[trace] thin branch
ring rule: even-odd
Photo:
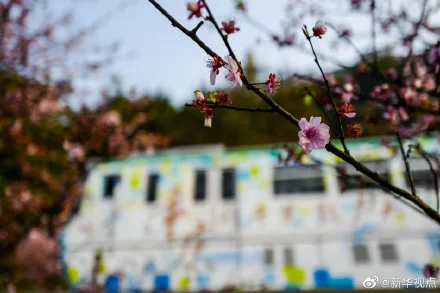
[[[373,52],[373,64],[374,72],[377,72],[378,70],[378,62],[376,38],[376,4],[375,0],[371,0],[371,7],[372,27],[372,32]]]
[[[417,141],[416,145],[409,145],[410,149],[409,150],[412,148],[416,149],[420,155],[424,158],[428,165],[429,165],[430,171],[433,177],[435,191],[436,193],[436,208],[437,212],[439,212],[440,206],[439,190],[438,175],[438,170],[435,170],[435,169],[431,161],[427,152],[423,150],[419,143]],[[408,150],[408,156],[410,155]]]
[[[328,115],[328,114],[323,105],[322,104],[310,90],[306,85],[304,88],[307,93],[313,98],[324,114],[329,123],[331,124],[332,128],[335,128],[332,121]]]
[[[216,56],[215,52],[213,51],[202,41],[200,39],[196,34],[195,32],[191,31],[190,31],[183,26],[175,19],[160,5],[154,0],[148,0],[151,4],[169,20],[173,26],[177,28],[190,38],[203,49],[206,53],[212,57]],[[220,62],[221,60],[223,64],[227,63],[219,57]]]
[[[404,162],[408,180],[410,184],[412,194],[415,195],[416,195],[416,191],[412,174],[410,168],[409,162],[408,161],[408,157],[405,153],[403,145],[402,140],[399,133],[397,132],[396,131],[396,135],[399,145],[402,156],[402,158]]]
[[[191,29],[191,33],[196,34],[199,29],[204,23],[204,21],[200,21],[197,25],[192,31]]]
[[[312,43],[311,38],[308,33],[307,31],[307,27],[305,26],[304,25],[304,29],[307,33],[305,33],[307,39],[309,43],[313,53],[315,59],[314,60],[318,67],[324,80],[326,88],[327,88],[330,98],[331,103],[335,112],[335,116],[336,114],[338,118],[338,123],[340,135],[340,139],[343,147],[346,154],[349,154],[349,151],[346,145],[345,140],[344,132],[343,130],[341,118],[338,114],[338,113],[334,100],[330,86],[328,81],[320,64],[317,56]]]
[[[276,112],[272,109],[254,108],[238,107],[232,106],[228,106],[214,105],[216,104],[210,105],[209,104],[207,105],[213,108],[221,108],[239,111],[254,112],[258,112],[271,113]],[[186,102],[185,107],[196,107],[192,104],[189,104],[187,103]]]
[[[390,191],[411,202],[423,211],[426,215],[440,225],[440,214],[433,209],[418,197],[390,183],[376,172],[371,170],[347,153],[342,151],[330,142],[324,147],[328,152],[332,153],[346,162],[352,165],[356,170],[372,179],[382,186]],[[241,77],[246,88],[258,95],[262,99],[276,112],[278,113],[292,124],[299,128],[299,120],[259,89],[251,84],[244,74]],[[164,10],[155,0],[149,0],[162,14],[170,20],[172,24],[192,39],[209,55],[213,57],[217,55],[201,41],[198,37],[187,30]]]

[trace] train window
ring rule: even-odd
[[[427,162],[422,158],[411,158],[409,161],[412,177],[413,175],[413,181],[415,186],[427,189],[434,189],[435,187],[434,181],[434,177],[431,171]],[[404,174],[407,185],[410,186],[410,184],[406,172]]]
[[[194,197],[196,201],[202,201],[206,199],[206,171],[204,170],[197,170],[195,173],[195,180]]]
[[[150,174],[148,178],[147,195],[147,202],[155,202],[157,197],[157,193],[159,180],[159,175],[157,174]]]
[[[275,195],[286,194],[303,194],[316,192],[317,193],[321,193],[325,190],[323,177],[322,172],[320,167],[315,165],[311,165],[309,166],[290,166],[276,167],[274,170],[274,175],[273,190]]]
[[[235,198],[236,194],[236,184],[235,173],[235,169],[223,169],[222,172],[222,198],[225,200],[232,200]]]
[[[264,251],[264,265],[267,266],[273,266],[274,262],[274,253],[272,249],[268,248],[267,247]]]
[[[284,264],[287,265],[293,265],[294,263],[293,251],[290,247],[286,247],[284,250]]]
[[[337,166],[338,177],[338,181],[342,190],[365,189],[370,189],[381,188],[378,184],[369,178],[365,176],[358,171],[352,166],[348,164],[341,164]],[[388,163],[383,160],[378,161],[362,162],[366,167],[376,172],[386,180],[389,181],[388,167]]]
[[[120,181],[120,176],[118,175],[109,175],[104,177],[104,192],[103,197],[106,198],[110,199],[113,198],[114,194],[115,188]]]
[[[370,256],[368,248],[368,246],[364,244],[357,244],[352,247],[353,257],[355,263],[362,264],[369,263],[370,261]]]
[[[394,244],[388,243],[381,243],[380,246],[379,244],[380,254],[382,262],[394,262],[398,261],[398,257],[397,250]]]

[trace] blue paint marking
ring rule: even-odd
[[[156,276],[154,280],[154,287],[156,291],[166,291],[170,290],[170,276],[167,274],[161,274]]]
[[[275,273],[272,271],[267,271],[265,274],[264,279],[264,283],[270,285],[268,284],[273,284],[275,281]]]
[[[210,281],[209,276],[205,274],[199,274],[196,279],[199,289],[205,289],[209,287]]]
[[[429,242],[432,252],[435,256],[438,256],[439,254],[440,235],[440,233],[428,233],[428,238]]]
[[[353,241],[356,243],[362,243],[365,239],[366,235],[375,231],[375,226],[372,224],[363,224],[357,229],[353,233]]]
[[[287,283],[284,288],[284,290],[289,291],[298,291],[302,288],[297,285],[292,284],[288,283]]]
[[[354,287],[354,283],[353,278],[349,277],[342,277],[332,278],[328,270],[326,269],[319,269],[314,272],[314,276],[315,286],[316,288],[320,288],[343,289],[353,289]]]
[[[238,251],[225,251],[221,252],[217,252],[206,254],[200,255],[197,260],[203,260],[210,263],[227,264],[235,264],[239,262],[243,264],[260,264],[262,261],[262,256],[260,252],[256,251],[252,253],[241,253]]]
[[[119,280],[117,276],[113,275],[108,275],[105,281],[105,290],[112,293],[115,292],[119,292],[120,288]]]
[[[422,274],[423,270],[422,266],[419,265],[415,262],[410,261],[406,262],[405,266],[408,271],[416,275]]]
[[[144,266],[144,273],[147,274],[152,273],[150,274],[155,274],[156,272],[155,262],[151,260],[147,262]]]

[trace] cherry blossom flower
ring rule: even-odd
[[[352,111],[356,110],[355,109],[355,106],[351,104],[345,103],[344,104],[337,107],[337,111],[341,117],[345,116],[349,118],[352,118],[356,116],[356,113]]]
[[[197,111],[198,111],[206,106],[207,98],[205,97],[204,96],[201,91],[197,90],[195,91],[194,92],[195,98],[192,103],[195,107]]]
[[[228,35],[240,30],[240,28],[237,28],[235,25],[235,21],[232,21],[232,20],[228,22],[222,22],[222,26],[223,26],[222,30]]]
[[[312,28],[313,32],[313,35],[321,39],[323,34],[324,35],[327,31],[327,29],[323,22],[320,20],[316,22],[314,27]]]
[[[225,106],[229,106],[233,103],[232,102],[230,95],[222,91],[219,91],[219,92],[215,94],[215,103],[216,105]]]
[[[438,74],[440,71],[440,41],[438,41],[434,46],[431,51],[429,56],[429,60],[431,64],[431,70],[436,74]]]
[[[347,126],[347,130],[346,135],[350,137],[358,138],[358,137],[362,136],[363,132],[363,128],[362,128],[361,124],[357,123],[353,124],[348,124]]]
[[[277,78],[275,74],[271,73],[269,76],[267,81],[266,82],[266,86],[269,93],[274,93],[280,88],[281,84],[281,78],[279,77]]]
[[[231,86],[232,87],[236,87],[237,83],[241,86],[242,86],[242,82],[240,76],[240,70],[236,61],[230,56],[226,56],[225,59],[227,63],[223,66],[230,72],[224,77],[230,82]]]
[[[210,128],[212,125],[212,120],[214,116],[214,112],[212,108],[206,106],[206,107],[203,108],[203,113],[204,111],[205,117],[204,126]]]
[[[210,76],[210,81],[211,85],[215,85],[216,76],[219,74],[219,68],[223,66],[222,62],[221,62],[219,57],[217,56],[218,55],[214,56],[212,60],[208,60],[207,65],[207,67],[211,69]]]
[[[311,116],[309,123],[306,118],[302,118],[299,122],[299,126],[301,130],[298,133],[299,139],[299,143],[308,155],[312,150],[319,149],[324,149],[325,145],[329,143],[330,137],[329,128],[327,124],[321,123],[321,117],[315,117]]]
[[[435,265],[428,263],[430,264],[426,264],[423,269],[423,275],[427,278],[437,278],[437,277],[439,273],[439,267],[433,266]]]
[[[196,2],[191,2],[187,4],[187,10],[190,11],[190,15],[189,15],[188,19],[190,19],[194,16],[196,16],[198,18],[202,16],[201,13],[201,9],[205,7],[205,3],[204,5],[203,1],[198,1]]]

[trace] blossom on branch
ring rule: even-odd
[[[195,98],[192,102],[193,105],[196,109],[198,111],[206,106],[207,98],[205,97],[204,96],[201,91],[197,90],[195,91],[194,92]]]
[[[224,106],[228,106],[232,105],[232,101],[230,95],[222,91],[220,91],[214,95],[215,99],[214,103],[217,105]]]
[[[219,57],[217,56],[218,55],[214,56],[212,60],[208,60],[207,65],[207,67],[211,69],[210,76],[210,81],[211,85],[215,85],[216,76],[219,74],[219,68],[223,66],[222,62],[221,62]]]
[[[207,127],[211,127],[212,125],[212,120],[214,116],[214,112],[212,108],[205,106],[203,109],[204,115],[205,113],[205,117],[204,126]]]
[[[440,71],[440,41],[438,41],[434,46],[431,51],[429,56],[429,60],[431,64],[431,70],[436,74],[438,74]]]
[[[231,86],[232,87],[236,87],[237,83],[241,86],[242,86],[242,82],[240,76],[240,70],[238,65],[236,61],[230,56],[226,56],[225,59],[227,63],[223,66],[230,72],[224,77],[230,82]]]
[[[267,81],[266,82],[267,89],[269,93],[274,93],[280,88],[281,84],[281,78],[279,77],[277,78],[275,74],[271,73],[269,76]]]
[[[298,133],[299,139],[299,143],[308,155],[312,150],[319,149],[324,149],[325,145],[329,143],[330,137],[329,128],[327,124],[321,123],[321,117],[315,117],[311,116],[309,123],[306,118],[302,118],[299,122],[299,126],[301,130]]]
[[[314,27],[312,28],[314,37],[317,37],[321,39],[323,34],[324,35],[327,31],[327,28],[321,20],[320,20],[316,22]]]
[[[232,20],[228,22],[222,22],[222,26],[223,26],[222,30],[228,35],[240,30],[240,28],[237,28],[235,25],[235,21],[232,21]]]
[[[351,124],[347,125],[347,130],[346,135],[349,137],[357,138],[363,135],[363,129],[361,125],[362,124],[356,123],[355,124]]]
[[[344,104],[337,107],[337,111],[340,116],[341,117],[345,116],[349,118],[352,118],[356,116],[356,113],[354,112],[355,108],[355,106],[351,104],[345,103]]]
[[[196,16],[198,18],[202,16],[201,13],[201,9],[205,7],[205,3],[201,0],[196,2],[191,2],[187,4],[187,10],[190,11],[190,15],[189,15],[188,19],[190,19],[194,16]]]

